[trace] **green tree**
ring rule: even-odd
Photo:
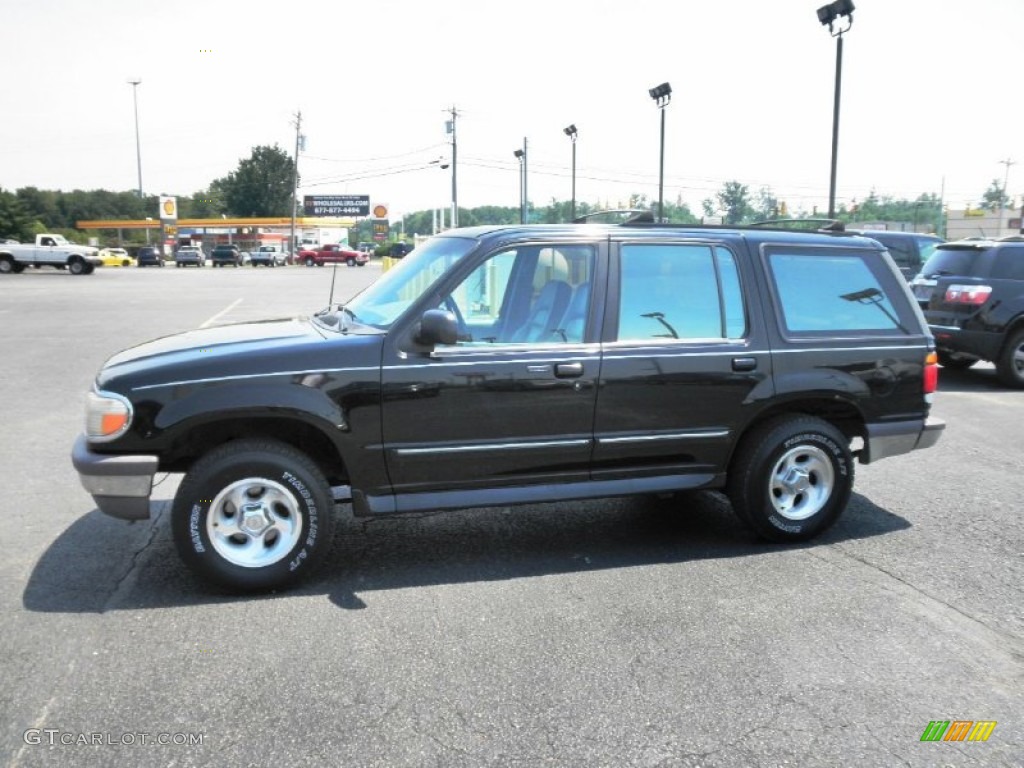
[[[758,192],[757,198],[750,207],[750,214],[755,220],[762,221],[778,218],[782,215],[780,211],[780,201],[773,193],[770,186],[762,186]]]
[[[21,202],[16,194],[0,189],[0,238],[9,238],[21,241],[28,241],[32,239],[33,234],[31,217],[27,214]]]
[[[240,161],[237,169],[226,177],[214,181],[211,185],[211,190],[221,190],[225,214],[229,215],[259,217],[290,216],[290,212],[294,173],[293,159],[282,149],[276,145],[254,147],[250,157]]]
[[[725,223],[731,225],[739,224],[749,217],[753,210],[750,204],[748,187],[736,181],[730,181],[725,183],[722,189],[716,195],[720,208],[725,211]]]
[[[997,211],[1001,210],[1007,206],[1009,201],[997,179],[993,179],[987,190],[983,193],[981,207],[990,211]]]

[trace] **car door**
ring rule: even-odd
[[[401,494],[517,486],[587,479],[592,446],[594,405],[600,369],[600,347],[592,328],[605,288],[601,257],[607,248],[599,241],[519,242],[478,256],[436,289],[433,306],[449,310],[459,319],[459,341],[450,345],[438,345],[426,354],[416,354],[390,338],[385,348],[382,372],[384,448],[389,475],[397,500],[397,512],[407,508]]]
[[[609,288],[604,321],[602,376],[595,417],[594,481],[628,477],[691,474],[693,486],[709,482],[724,466],[739,432],[751,415],[749,405],[759,387],[766,395],[771,386],[771,359],[755,291],[743,288],[754,284],[744,242],[738,238],[727,245],[698,239],[651,238],[614,242],[611,250]]]

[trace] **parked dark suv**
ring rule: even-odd
[[[154,246],[141,246],[138,250],[136,255],[137,267],[154,266],[164,267],[164,261],[159,248]]]
[[[241,252],[238,246],[233,244],[216,244],[211,253],[211,262],[214,267],[229,265],[237,267],[242,265],[242,259]]]
[[[173,536],[182,558],[203,577],[236,589],[268,589],[290,584],[324,558],[332,538],[334,505],[350,499],[356,516],[722,488],[741,519],[760,536],[782,542],[801,542],[826,530],[841,515],[851,494],[855,458],[865,464],[934,445],[945,425],[928,415],[938,373],[931,339],[899,270],[876,241],[847,234],[668,225],[638,221],[619,226],[590,224],[474,227],[449,231],[426,242],[344,306],[333,304],[311,317],[194,330],[122,351],[104,364],[87,399],[87,430],[73,448],[73,463],[101,511],[128,519],[147,518],[155,472],[184,472],[170,513]]]
[[[910,285],[921,306],[938,346],[939,362],[947,368],[967,369],[980,359],[994,362],[999,380],[1010,387],[1024,388],[1024,238],[1017,236],[998,240],[963,240],[940,245]]]
[[[922,266],[932,254],[937,246],[946,241],[936,235],[920,233],[885,230],[851,230],[877,241],[887,248],[894,261],[907,281],[911,280],[919,273]]]

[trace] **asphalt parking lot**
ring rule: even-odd
[[[332,269],[280,269],[102,269],[81,278],[45,268],[0,278],[0,476],[5,494],[0,606],[0,763],[5,765],[462,766],[1019,766],[1024,764],[1024,440],[1024,393],[1000,388],[990,367],[942,374],[934,411],[948,426],[936,448],[858,468],[853,502],[841,522],[819,541],[796,548],[753,541],[718,494],[543,505],[361,521],[342,505],[332,563],[298,590],[261,597],[228,597],[205,588],[178,562],[166,517],[177,479],[170,476],[156,488],[156,520],[130,524],[102,516],[79,484],[68,454],[82,423],[82,398],[99,366],[117,349],[194,327],[314,312],[328,303]],[[997,721],[987,742],[921,742],[922,732],[932,720]],[[373,264],[361,269],[338,268],[335,298],[343,301],[380,274]]]

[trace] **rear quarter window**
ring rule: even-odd
[[[1024,280],[1024,247],[1003,247],[997,255],[992,270],[992,278]]]
[[[914,323],[904,302],[895,307],[886,289],[893,277],[877,252],[837,248],[821,249],[779,246],[768,249],[765,254],[769,273],[773,282],[776,304],[785,334],[789,336],[820,336],[841,335],[849,332],[874,333],[906,332],[907,324]]]

